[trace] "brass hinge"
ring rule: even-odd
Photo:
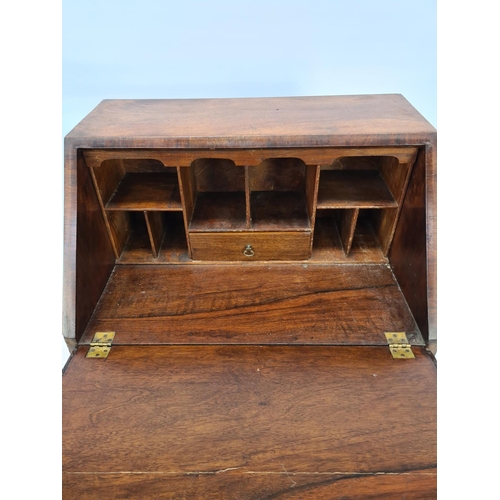
[[[406,359],[415,358],[415,357],[412,351],[411,346],[406,336],[405,332],[385,332],[385,335],[388,342],[391,353],[393,358],[402,359]]]
[[[96,332],[92,341],[90,344],[90,348],[86,356],[88,358],[106,358],[111,350],[111,345],[113,340],[115,336],[115,332]]]

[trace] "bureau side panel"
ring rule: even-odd
[[[429,277],[427,271],[427,258],[426,203],[426,154],[425,149],[421,148],[418,154],[405,198],[389,255],[390,262],[395,276],[426,343],[429,338],[428,299],[427,293],[429,282]]]
[[[89,171],[80,150],[67,145],[66,152],[65,181],[65,241],[63,333],[70,348],[79,340],[95,308],[114,266],[115,258]]]

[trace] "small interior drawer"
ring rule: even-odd
[[[190,233],[190,240],[193,260],[218,261],[286,260],[304,260],[311,257],[311,231],[306,231],[296,232],[249,232],[237,233],[233,232],[219,233]]]

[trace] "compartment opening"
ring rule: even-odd
[[[241,231],[247,228],[246,216],[245,171],[244,167],[236,166],[232,160],[222,159],[211,159],[201,158],[192,162],[191,166],[194,184],[195,201],[194,208],[189,227],[189,231],[195,232],[216,231]]]
[[[306,165],[300,158],[274,158],[265,160],[258,166],[248,167],[248,174],[250,213],[250,223],[252,229],[260,231],[283,231],[310,230],[311,224],[307,208],[306,191]]]

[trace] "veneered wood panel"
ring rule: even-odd
[[[155,474],[147,473],[135,474],[131,473],[91,474],[63,473],[63,500],[91,500],[132,498],[146,500],[169,499],[218,500],[222,498],[236,500],[245,499],[324,500],[431,500],[437,497],[437,470],[429,469],[409,471],[396,471],[388,473],[346,474],[278,472],[274,473],[234,470],[211,471],[206,474]]]
[[[408,144],[416,144],[411,139],[434,132],[434,128],[399,94],[378,95],[293,97],[232,99],[118,100],[104,100],[67,135],[91,143],[98,147],[159,147],[182,148],[243,147],[299,147],[332,145],[377,145],[377,140],[404,136]]]
[[[130,344],[212,344],[236,343],[247,344],[343,344],[386,345],[385,331],[406,331],[410,342],[423,345],[418,329],[391,271],[386,265],[323,265],[254,263],[250,264],[224,265],[117,266],[99,303],[82,342],[89,342],[96,331],[116,331],[115,343]]]
[[[63,379],[63,465],[68,499],[71,489],[82,487],[84,494],[93,495],[98,478],[109,498],[119,498],[118,493],[133,494],[141,483],[144,492],[153,491],[171,477],[170,493],[184,494],[191,487],[191,498],[205,498],[203,488],[217,488],[222,498],[268,498],[283,494],[300,498],[340,498],[351,489],[351,495],[378,494],[378,498],[402,498],[406,489],[415,496],[434,493],[436,457],[436,372],[432,359],[423,348],[414,348],[416,360],[394,360],[387,347],[300,347],[228,346],[222,347],[114,346],[106,360],[85,359],[87,348],[80,348],[66,370]]]

